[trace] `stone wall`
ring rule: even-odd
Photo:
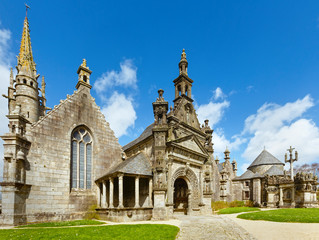
[[[100,110],[91,96],[88,88],[84,87],[80,87],[72,96],[69,96],[57,106],[42,119],[27,129],[27,136],[31,143],[31,147],[27,156],[28,168],[26,172],[26,184],[30,185],[31,189],[25,201],[27,207],[25,210],[28,222],[36,222],[54,219],[58,216],[64,218],[81,217],[84,212],[86,212],[91,205],[97,204],[97,187],[94,181],[103,175],[111,168],[121,162],[121,147],[118,142]],[[91,134],[93,138],[92,167],[92,189],[70,189],[70,167],[71,145],[71,133],[77,126],[85,126]]]

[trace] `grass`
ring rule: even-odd
[[[218,214],[229,214],[245,212],[257,211],[261,211],[260,210],[259,208],[251,207],[232,207],[228,208],[222,209],[218,211]]]
[[[5,240],[16,239],[22,240],[29,239],[59,239],[63,240],[65,239],[69,240],[76,239],[85,239],[126,240],[130,239],[143,240],[174,240],[176,236],[179,231],[179,228],[175,226],[158,224],[139,224],[137,225],[115,225],[105,226],[83,227],[79,227],[52,229],[48,228],[28,229],[6,229],[0,230],[0,239],[7,239]]]
[[[292,209],[282,209],[265,211],[250,213],[241,214],[237,216],[238,218],[252,220],[261,220],[279,222],[289,222],[310,223],[319,223],[319,209],[317,208],[294,208]]]
[[[89,225],[99,225],[104,224],[106,223],[94,220],[74,220],[76,221],[71,221],[53,222],[43,223],[26,225],[18,226],[17,228],[42,227],[57,227],[72,226]]]

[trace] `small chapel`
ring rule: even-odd
[[[129,221],[173,218],[175,214],[195,215],[212,214],[211,201],[252,201],[256,206],[267,207],[318,207],[318,202],[316,197],[318,177],[310,173],[293,173],[292,163],[298,159],[298,152],[293,159],[293,148],[289,149],[289,159],[286,155],[285,162],[290,163],[290,173],[284,170],[284,164],[264,149],[243,175],[237,177],[237,164],[235,160],[231,161],[229,149],[225,149],[223,162],[214,156],[213,131],[209,125],[209,121],[199,122],[193,103],[192,92],[193,81],[188,74],[188,63],[184,49],[178,64],[177,77],[173,81],[175,96],[171,105],[164,97],[164,90],[160,89],[152,104],[154,116],[154,122],[148,124],[141,136],[122,147],[91,94],[91,71],[85,59],[77,70],[78,77],[75,83],[75,91],[51,109],[46,104],[46,84],[43,76],[39,87],[39,78],[32,52],[28,18],[25,16],[19,55],[17,59],[17,75],[15,77],[11,68],[10,83],[6,97],[8,101],[8,131],[0,137],[4,140],[4,159],[2,189],[2,207],[0,217],[0,225],[17,225],[38,222],[55,221],[84,218],[86,214],[94,208],[101,218],[113,221]]]

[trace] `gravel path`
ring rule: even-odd
[[[212,239],[217,240],[228,240],[232,239],[241,240],[254,240],[256,239],[240,226],[230,219],[224,216],[218,215],[213,215],[209,216],[177,216],[176,218],[181,221],[180,226],[180,231],[178,235],[177,240],[199,240],[203,239],[208,240]]]

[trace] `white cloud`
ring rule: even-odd
[[[220,159],[223,158],[226,147],[230,150],[230,152],[234,151],[239,149],[240,145],[244,142],[245,142],[245,139],[242,139],[236,136],[232,137],[231,140],[233,141],[228,140],[224,134],[223,130],[220,128],[219,128],[215,130],[213,135],[214,151],[214,155],[219,157]]]
[[[136,113],[133,106],[133,99],[127,97],[123,94],[121,94],[115,91],[111,97],[106,101],[106,105],[101,110],[104,115],[105,115],[106,119],[110,124],[111,129],[114,131],[116,136],[120,137],[126,134],[129,127],[134,127],[134,124],[137,117],[136,118]]]
[[[137,88],[137,67],[133,65],[133,61],[128,59],[121,63],[120,64],[120,71],[118,72],[114,70],[109,71],[103,74],[97,80],[94,85],[94,88],[98,94],[103,104],[102,113],[105,115],[106,119],[110,124],[111,128],[115,133],[116,137],[120,137],[127,134],[127,130],[131,127],[134,127],[135,120],[137,119],[136,113],[133,104],[133,98],[117,91],[114,89],[123,90],[123,87],[127,88],[128,87],[135,89]],[[110,98],[105,97],[105,93],[112,93]]]
[[[214,98],[215,100],[222,99],[226,96],[225,95],[220,87],[217,87],[215,91],[214,92]]]
[[[7,133],[8,121],[6,117],[6,116],[8,109],[8,105],[7,99],[3,98],[2,95],[3,94],[7,95],[7,88],[9,85],[9,80],[10,74],[9,65],[12,59],[12,54],[9,50],[9,42],[11,38],[11,32],[8,30],[4,29],[0,29],[0,84],[0,135],[3,135],[6,131]],[[3,142],[1,138],[0,141],[0,175],[2,179],[3,157]]]
[[[226,100],[219,102],[215,102],[211,101],[207,104],[198,105],[195,101],[195,106],[199,121],[202,123],[207,119],[209,120],[209,125],[211,126],[212,130],[216,124],[220,122],[224,115],[226,109],[230,106],[230,102]],[[224,152],[227,146],[230,151],[237,150],[241,144],[246,140],[242,139],[237,136],[232,137],[231,140],[227,139],[222,128],[218,128],[214,130],[213,136],[214,150],[214,155],[219,157],[221,160],[224,156]],[[222,99],[226,97],[221,88],[217,87],[214,92],[213,99],[217,100]]]
[[[226,109],[230,106],[230,103],[226,100],[222,101],[224,102],[217,102],[219,103],[212,102],[212,101],[207,104],[199,105],[196,112],[197,112],[200,123],[202,123],[205,121],[204,120],[208,119],[209,121],[210,126],[212,127],[216,124],[221,120],[225,110]]]
[[[310,119],[301,118],[304,113],[310,108],[314,106],[313,99],[308,95],[294,102],[289,102],[282,106],[275,104],[269,104],[267,103],[258,109],[257,113],[250,116],[246,119],[243,133],[249,140],[247,147],[242,155],[244,158],[250,162],[254,160],[265,146],[266,149],[280,160],[283,161],[286,150],[290,146],[294,146],[299,153],[299,164],[314,162],[319,158],[319,130],[315,123]]]
[[[136,88],[137,76],[137,69],[135,65],[134,67],[132,60],[128,59],[121,63],[120,64],[120,69],[122,69],[118,72],[114,70],[108,71],[107,72],[102,74],[102,76],[98,78],[94,84],[94,86],[95,90],[99,93],[101,93],[110,88],[114,86],[131,87]]]

